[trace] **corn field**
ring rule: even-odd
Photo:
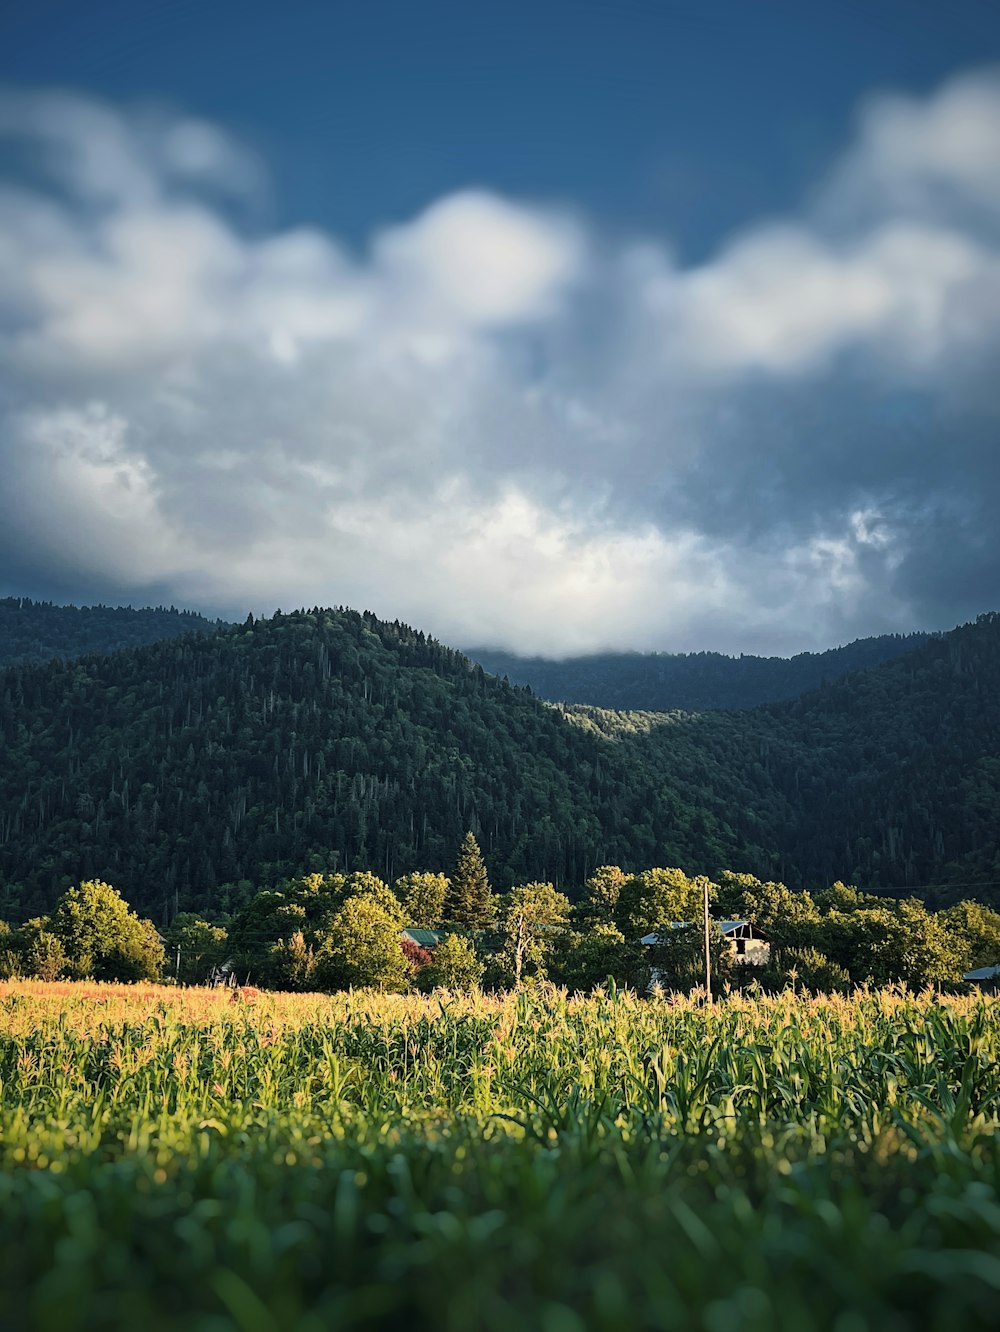
[[[994,1329],[1000,1322],[1000,1007],[992,1000],[885,991],[833,999],[728,997],[714,1006],[614,993],[575,998],[545,987],[511,996],[267,995],[233,1000],[223,991],[13,982],[0,986],[0,1328],[81,1332],[125,1328],[153,1332],[317,1332],[394,1327],[441,1332],[631,1332],[666,1328],[734,1332]]]

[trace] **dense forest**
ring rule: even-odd
[[[1000,901],[1000,617],[994,612],[929,641],[909,655],[833,682],[796,700],[736,714],[707,714],[651,723],[643,756],[667,780],[677,758],[672,726],[683,732],[689,744],[742,785],[732,812],[738,841],[774,849],[770,872],[798,886],[822,885],[839,878],[871,888],[913,890],[937,904],[956,900],[962,885],[972,885],[981,901]],[[599,714],[598,725],[607,730],[607,716]]]
[[[864,639],[820,653],[802,653],[789,658],[742,655],[734,657],[714,652],[685,653],[603,653],[556,660],[520,656],[490,648],[469,648],[468,655],[491,673],[529,687],[540,697],[555,702],[588,704],[614,710],[687,711],[752,708],[762,704],[793,699],[843,675],[865,669],[909,653],[929,639],[927,633],[895,634]]]
[[[795,701],[746,712],[651,714],[550,706],[415,630],[352,611],[315,609],[100,657],[7,668],[0,676],[0,912],[13,920],[44,911],[72,882],[107,877],[140,910],[162,920],[179,910],[236,910],[257,887],[296,874],[371,869],[389,881],[409,871],[445,868],[466,830],[474,830],[498,882],[547,880],[574,896],[597,865],[674,865],[709,875],[728,865],[804,888],[844,879],[870,889],[913,890],[945,900],[971,881],[989,901],[1000,878],[996,813],[1000,775],[1000,616],[990,615],[869,671],[845,677]]]
[[[303,870],[372,869],[386,877],[448,863],[458,840],[472,827],[501,879],[540,877],[567,884],[581,883],[596,865],[611,859],[627,863],[736,863],[718,836],[717,797],[690,784],[681,771],[668,783],[646,781],[622,745],[506,683],[420,632],[348,610],[313,611],[257,621],[213,636],[193,636],[107,657],[8,669],[0,678],[0,879],[8,898],[3,915],[43,910],[63,887],[82,878],[108,877],[137,907],[161,917],[165,902],[207,909],[221,884],[265,882]]]
[[[0,666],[46,662],[54,658],[70,659],[88,655],[112,653],[126,648],[143,646],[195,632],[213,633],[227,626],[221,621],[211,621],[192,611],[161,607],[137,609],[99,605],[81,607],[57,605],[24,597],[0,598]]]

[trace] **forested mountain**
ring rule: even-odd
[[[0,678],[0,913],[15,918],[49,907],[62,888],[84,878],[108,878],[141,910],[161,918],[178,907],[219,910],[239,903],[252,887],[307,870],[367,868],[390,879],[409,870],[448,868],[467,829],[476,832],[496,884],[549,878],[572,893],[600,863],[679,865],[693,874],[732,867],[802,886],[852,878],[868,889],[975,880],[986,898],[1000,873],[997,850],[1000,773],[1000,616],[988,615],[899,659],[825,686],[800,700],[747,712],[650,714],[551,707],[412,629],[347,610],[313,610],[98,658],[7,669]]]
[[[712,756],[717,768],[736,775],[747,799],[733,806],[731,822],[722,821],[721,840],[733,829],[739,842],[772,848],[774,874],[799,887],[843,879],[870,888],[910,888],[934,903],[954,900],[961,884],[973,885],[979,899],[1000,903],[1000,615],[991,612],[890,663],[837,680],[795,701],[734,714],[713,713],[652,721],[642,751],[644,760],[668,781],[677,759],[677,732],[696,753]],[[608,729],[607,714],[597,714],[602,729]]]
[[[45,662],[54,658],[70,659],[93,654],[108,654],[125,648],[138,647],[193,632],[212,633],[225,626],[222,621],[211,621],[194,612],[161,607],[138,609],[100,605],[84,607],[66,606],[20,597],[0,598],[0,666]]]
[[[536,657],[523,657],[488,648],[469,648],[468,655],[491,673],[530,687],[538,696],[556,702],[581,703],[615,710],[698,711],[717,709],[743,709],[795,698],[843,675],[871,667],[913,651],[929,639],[927,633],[870,637],[821,653],[802,653],[789,658],[744,655],[733,657],[713,652],[687,654],[630,652],[587,655],[557,661]]]
[[[670,782],[651,787],[619,745],[473,665],[467,658],[408,628],[347,610],[277,616],[212,636],[192,636],[110,656],[10,669],[0,676],[0,879],[10,899],[0,913],[11,917],[47,906],[67,883],[99,875],[111,880],[139,909],[161,915],[165,902],[205,908],[222,883],[259,882],[303,869],[370,868],[390,878],[409,869],[448,867],[466,830],[475,830],[497,880],[539,877],[577,884],[604,858],[639,863],[731,863],[733,846],[716,837],[725,798],[692,786],[682,766]]]

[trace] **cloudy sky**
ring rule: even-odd
[[[1000,12],[987,0],[721,3],[371,3],[355,5],[7,0],[0,28],[0,593],[145,604],[166,601],[228,616],[318,603],[363,606],[453,641],[559,655],[601,648],[794,652],[880,632],[949,626],[1000,603]]]

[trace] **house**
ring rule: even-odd
[[[421,928],[412,927],[401,930],[401,939],[412,943],[424,949],[432,950],[445,936],[445,932]]]
[[[729,945],[734,962],[739,965],[764,966],[770,959],[770,942],[759,929],[746,920],[726,920],[717,922],[721,933]],[[666,937],[654,932],[641,938],[640,943],[646,946],[652,946],[664,941]],[[674,930],[701,928],[690,922],[670,922],[669,929]]]
[[[976,985],[984,991],[994,994],[1000,992],[1000,964],[984,967],[973,970],[963,975],[963,980]]]

